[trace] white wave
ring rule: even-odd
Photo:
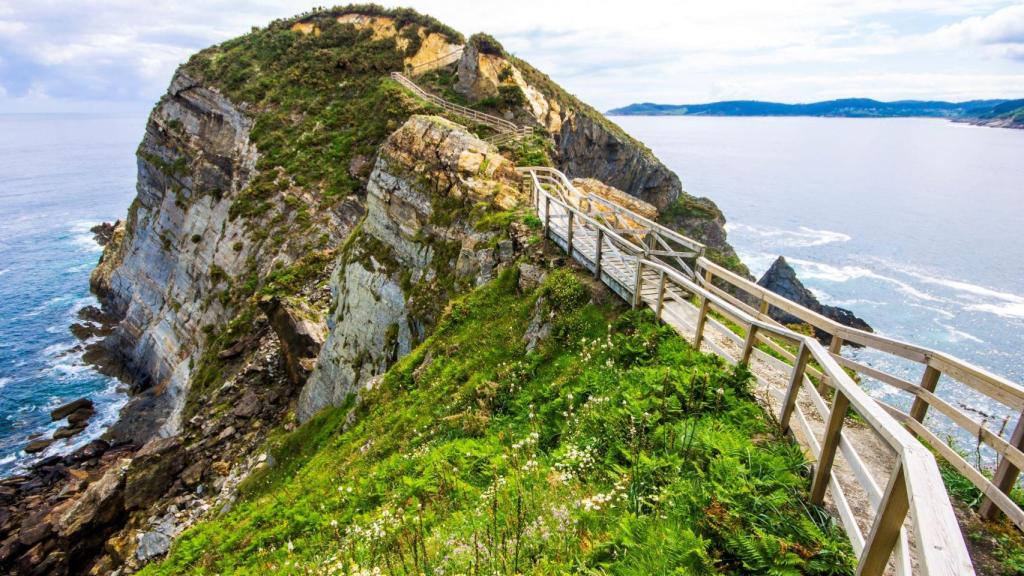
[[[819,262],[789,257],[788,261],[797,268],[799,277],[806,279],[815,279],[838,283],[842,283],[858,279],[870,279],[892,284],[900,291],[907,295],[920,300],[938,302],[945,300],[922,291],[907,283],[895,278],[879,274],[870,269],[859,266],[847,265],[835,266]]]
[[[6,268],[1,270],[0,271],[0,276],[2,276],[12,271],[11,270],[10,268]]]
[[[1005,318],[1024,318],[1024,296],[994,289],[972,283],[935,276],[908,268],[905,272],[924,283],[941,286],[957,292],[959,298],[974,301],[964,306],[964,310],[990,313]]]
[[[1017,302],[1019,303],[990,304],[973,304],[965,307],[966,310],[984,312],[990,313],[1005,318],[1024,319],[1024,302]]]
[[[80,234],[76,235],[71,238],[72,243],[77,247],[85,251],[98,253],[103,251],[103,247],[96,242],[91,232],[86,234]]]
[[[951,342],[971,341],[977,343],[983,343],[983,340],[969,333],[939,321],[936,321],[936,324],[945,329]]]
[[[908,305],[915,307],[923,309],[935,314],[937,314],[949,320],[953,319],[956,315],[954,313],[944,309],[933,306],[924,305],[920,304],[911,303]]]
[[[3,378],[0,378],[0,389],[4,388],[7,384],[8,384],[13,380],[10,378],[5,378],[7,377]]]
[[[775,247],[783,247],[798,248],[819,246],[832,243],[849,241],[853,238],[845,233],[829,230],[817,229],[801,226],[796,230],[789,230],[765,226],[750,225],[741,223],[726,224],[727,232],[738,232],[752,234],[769,240],[769,244]]]
[[[73,348],[74,344],[63,342],[57,342],[46,347],[42,350],[42,354],[51,358],[64,356],[69,351]]]

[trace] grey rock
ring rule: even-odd
[[[170,536],[160,531],[149,531],[138,535],[137,538],[136,558],[140,561],[145,562],[160,556],[166,554],[169,549],[172,540]]]
[[[519,269],[518,288],[521,293],[531,293],[542,283],[546,273],[542,268],[533,264],[525,263],[520,265]]]
[[[779,256],[758,282],[759,285],[785,298],[833,320],[841,324],[873,333],[871,326],[852,312],[843,308],[821,304],[811,291],[804,286],[797,276],[796,272],[788,263],[783,256]],[[768,315],[781,324],[804,324],[802,320],[778,308],[770,307]],[[831,335],[815,328],[815,334],[817,338],[826,344],[831,343]]]
[[[542,297],[537,299],[527,328],[524,334],[523,339],[526,345],[526,352],[535,351],[536,347],[550,336],[552,329],[551,319],[545,314],[546,306],[546,300]]]
[[[330,283],[334,298],[333,311],[327,321],[330,332],[321,349],[313,372],[302,389],[296,410],[300,421],[306,421],[325,406],[336,406],[407,353],[427,335],[454,291],[477,285],[494,277],[499,267],[514,260],[514,245],[494,241],[493,235],[475,231],[468,220],[469,211],[451,207],[451,200],[463,200],[467,206],[483,201],[512,207],[520,200],[519,181],[510,162],[500,156],[494,148],[452,123],[438,118],[415,116],[390,136],[382,147],[367,185],[367,209],[361,232],[338,262]],[[441,218],[435,217],[435,202],[440,188],[450,199]],[[439,285],[438,277],[456,278],[453,286]],[[438,258],[437,246],[445,247],[445,258]]]
[[[184,468],[184,450],[179,439],[175,437],[153,439],[145,444],[135,455],[127,471],[125,482],[125,507],[130,510],[145,507],[164,494],[177,478],[177,474]]]
[[[81,398],[63,405],[51,411],[51,420],[54,421],[60,420],[80,410],[93,410],[93,402],[87,398]]]
[[[297,386],[304,384],[309,375],[307,360],[316,359],[327,335],[327,328],[320,314],[299,298],[285,298],[273,297],[261,300],[259,304],[280,342],[289,379]]]

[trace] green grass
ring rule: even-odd
[[[491,283],[451,303],[433,335],[393,367],[355,409],[355,424],[345,429],[347,407],[329,409],[291,434],[275,434],[268,447],[276,464],[245,482],[242,499],[227,514],[195,526],[178,539],[166,561],[147,567],[142,574],[497,574],[607,573],[616,574],[852,574],[854,556],[844,537],[823,512],[805,505],[806,465],[799,448],[777,434],[750,393],[750,376],[744,369],[728,367],[718,358],[696,352],[650,314],[590,303],[590,291],[569,271],[554,272],[534,294],[517,294],[515,269]],[[523,336],[540,297],[540,314],[556,318],[550,338],[531,354],[524,351]]]

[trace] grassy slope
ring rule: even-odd
[[[344,430],[345,408],[328,410],[303,427],[272,442],[277,466],[246,481],[243,497],[228,514],[194,527],[177,542],[165,562],[147,567],[144,574],[227,573],[408,574],[605,572],[627,574],[769,573],[849,574],[853,555],[840,532],[814,523],[824,515],[802,504],[806,484],[804,460],[795,445],[778,437],[749,392],[749,374],[694,351],[669,329],[654,324],[650,315],[589,303],[590,293],[571,272],[555,272],[535,294],[517,295],[514,270],[452,304],[434,335],[389,371],[358,409],[358,422]],[[529,355],[521,343],[538,297],[544,296],[543,312],[558,311],[551,340]]]

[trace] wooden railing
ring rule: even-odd
[[[771,308],[783,310],[832,337],[829,352],[837,363],[861,376],[874,380],[903,395],[910,408],[905,412],[892,404],[878,401],[885,410],[930,446],[986,496],[979,512],[989,520],[1002,511],[1019,529],[1024,529],[1024,510],[1008,496],[1024,464],[1024,417],[1019,416],[1024,408],[1024,387],[942,352],[845,326],[777,295],[703,258],[698,264],[702,272],[702,286],[762,321],[772,322],[768,314]],[[925,418],[931,408],[975,439],[979,446],[986,446],[998,455],[998,462],[991,480],[983,471],[963,457],[956,448],[925,425]],[[998,429],[990,429],[988,420],[979,421],[936,393],[940,383],[947,387],[960,385],[1004,407],[1004,413],[1018,415],[1016,423],[1010,428],[1006,419],[997,419]],[[913,363],[918,366],[919,376],[915,381],[843,356],[843,343],[853,344]],[[778,345],[758,339],[775,350]],[[758,302],[757,309],[746,302]],[[1006,428],[1013,431],[1004,438]]]
[[[531,127],[518,125],[502,118],[450,102],[423,89],[406,76],[398,72],[392,72],[391,77],[418,96],[440,107],[446,111],[476,123],[487,126],[497,133],[486,140],[492,143],[498,145],[527,136],[534,131]]]
[[[779,403],[777,415],[782,430],[791,432],[816,461],[810,487],[810,501],[821,506],[829,495],[858,557],[857,574],[883,574],[889,566],[897,573],[971,575],[974,570],[933,455],[894,418],[852,380],[834,355],[815,339],[778,325],[739,305],[711,285],[661,261],[645,257],[643,247],[627,237],[633,232],[613,229],[606,221],[578,208],[555,181],[568,181],[553,176],[550,169],[521,168],[532,202],[543,222],[543,234],[634,306],[646,305],[698,348],[715,352],[732,362],[745,363]],[[875,435],[890,454],[885,467],[867,465],[859,452],[861,437],[851,440],[853,433]],[[791,352],[789,362],[767,354],[756,347],[764,338]],[[812,369],[828,382],[832,397],[830,406],[809,377]],[[847,497],[854,491],[866,494],[870,509],[853,510]],[[740,327],[746,335],[743,339],[722,324],[713,311]],[[857,429],[844,429],[851,409],[861,418]],[[708,271],[710,262],[698,256],[698,267]],[[807,410],[812,410],[821,420],[816,429]],[[859,523],[867,522],[866,536]],[[883,474],[881,483],[874,477]],[[909,529],[904,525],[909,514]]]
[[[546,167],[527,167],[518,169],[522,173],[537,179],[537,184],[545,187],[563,201],[571,205],[580,212],[602,223],[605,228],[614,231],[640,250],[643,256],[678,269],[693,278],[696,259],[704,254],[705,248],[703,244],[676,232],[614,202],[591,193],[579,191],[561,171]]]

